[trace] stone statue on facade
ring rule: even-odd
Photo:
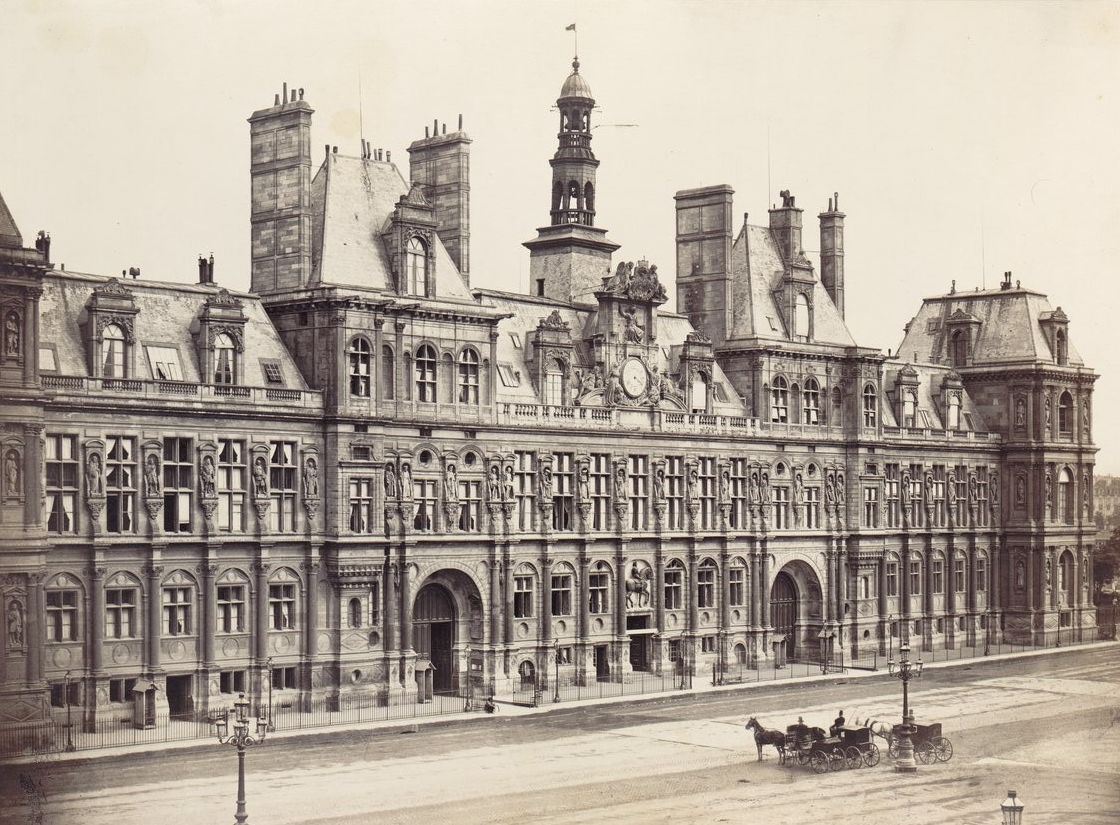
[[[1024,398],[1020,396],[1016,399],[1015,422],[1016,429],[1025,429],[1026,425],[1026,403]]]
[[[551,468],[546,464],[541,467],[539,474],[539,491],[542,502],[551,502],[553,495],[553,473]]]
[[[590,494],[589,467],[585,464],[581,464],[579,468],[577,479],[577,492],[579,503],[586,503],[590,502]]]
[[[267,497],[269,493],[269,482],[267,466],[266,462],[263,456],[257,456],[253,464],[252,474],[254,498],[260,498]]]
[[[751,473],[749,483],[749,500],[752,505],[759,505],[761,502],[761,494],[759,480],[759,473],[756,471]]]
[[[5,326],[5,354],[9,356],[19,356],[21,348],[21,333],[20,316],[15,311],[11,311],[6,315]]]
[[[86,467],[86,483],[87,495],[90,497],[100,497],[104,495],[103,479],[102,474],[102,461],[99,453],[94,452],[89,455]]]
[[[444,481],[444,491],[445,501],[452,502],[458,501],[459,496],[456,464],[450,463],[446,466]]]
[[[386,462],[384,469],[384,486],[386,498],[397,498],[399,495],[399,491],[396,474],[393,464]]]
[[[770,478],[767,471],[763,471],[760,478],[760,489],[763,505],[770,505],[772,502],[772,492],[770,484]]]
[[[836,502],[838,507],[843,507],[845,503],[845,497],[846,493],[844,475],[841,471],[836,474]]]
[[[303,481],[303,494],[305,498],[317,498],[319,494],[319,483],[317,463],[313,457],[309,457],[305,459],[302,481]]]
[[[625,322],[625,330],[624,335],[627,342],[630,343],[640,344],[644,342],[645,338],[645,327],[637,321],[637,307],[632,307],[626,308],[620,307],[619,311]]]
[[[958,481],[955,471],[950,470],[947,476],[946,487],[946,498],[950,508],[957,503],[957,485]]]
[[[216,498],[216,472],[214,458],[207,454],[203,459],[199,475],[200,481],[201,494],[203,498]]]
[[[614,477],[614,498],[616,502],[621,502],[627,500],[626,477],[626,470],[624,466],[620,464],[615,466]]]
[[[506,466],[505,471],[505,501],[510,502],[514,502],[516,495],[516,490],[514,470],[512,466]]]
[[[989,474],[989,504],[994,509],[998,508],[1000,497],[1000,489],[999,474],[994,471]]]
[[[9,650],[23,647],[25,642],[23,609],[21,603],[17,600],[13,599],[8,602],[6,618],[7,622],[7,637]]]
[[[6,495],[10,497],[18,497],[21,493],[21,487],[20,478],[21,472],[18,452],[14,450],[9,450],[6,455],[4,465],[4,474]]]
[[[658,466],[654,474],[653,481],[653,497],[655,502],[658,503],[665,501],[665,472],[663,467]]]
[[[730,479],[730,474],[728,468],[723,468],[720,473],[719,478],[719,501],[725,503],[730,502],[730,491],[729,487]]]
[[[145,484],[145,495],[149,498],[157,498],[161,495],[159,458],[153,453],[148,455],[145,464],[144,476]]]
[[[501,492],[500,471],[498,465],[492,465],[489,470],[487,478],[487,499],[491,502],[499,502],[501,499]]]
[[[410,501],[413,499],[414,492],[411,466],[407,461],[401,464],[400,472],[401,498]]]

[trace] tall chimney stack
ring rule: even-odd
[[[410,179],[413,184],[420,184],[427,200],[432,204],[437,225],[437,234],[463,277],[469,285],[470,258],[469,254],[470,230],[469,136],[461,130],[454,132],[440,134],[438,119],[433,121],[431,132],[425,129],[425,138],[413,142],[408,148],[410,159]],[[379,152],[379,158],[389,156]]]
[[[770,229],[774,234],[786,262],[800,258],[802,251],[802,210],[795,205],[795,198],[788,190],[784,190],[780,193],[783,202],[781,207],[776,207],[769,210]]]
[[[842,319],[845,315],[844,278],[844,220],[846,216],[839,208],[838,192],[831,198],[827,210],[819,215],[821,239],[820,248],[821,282],[839,312]]]

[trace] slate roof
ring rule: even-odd
[[[144,347],[150,345],[175,347],[178,351],[184,381],[201,383],[197,352],[192,332],[198,330],[198,319],[208,298],[217,294],[220,285],[187,284],[123,278],[120,282],[133,293],[135,305],[139,311],[134,320],[135,354],[135,378],[154,379]],[[44,276],[40,310],[41,346],[54,345],[58,376],[90,376],[81,325],[86,319],[86,306],[94,290],[111,280],[101,276],[68,271],[51,271]],[[248,386],[281,386],[291,389],[307,389],[299,370],[284,346],[258,298],[251,294],[229,291],[231,296],[241,301],[245,315],[243,364],[244,384]],[[283,385],[270,384],[266,381],[260,359],[280,361]]]
[[[1054,356],[1043,333],[1040,320],[1053,309],[1045,295],[1027,289],[1017,288],[953,293],[924,299],[921,308],[908,325],[902,342],[896,352],[902,359],[932,363],[948,363],[947,339],[949,332],[945,321],[961,310],[979,321],[978,334],[973,351],[973,363],[993,364],[1035,361],[1054,362]],[[1067,343],[1069,365],[1080,366],[1084,363],[1070,339]]]
[[[951,367],[922,364],[915,365],[897,360],[892,360],[885,363],[884,393],[880,400],[880,413],[885,426],[901,426],[895,416],[898,400],[896,389],[896,381],[900,373],[909,370],[917,379],[917,421],[915,426],[919,428],[941,429],[945,427],[945,412],[940,403],[942,383],[954,371]],[[989,430],[981,412],[966,390],[961,390],[962,400],[960,429],[984,432]]]
[[[357,286],[395,294],[390,261],[381,236],[399,199],[409,191],[410,187],[394,163],[330,153],[312,181],[313,278],[324,284]],[[469,288],[437,236],[435,243],[435,291],[439,298],[473,301]]]
[[[0,247],[14,248],[18,249],[23,247],[22,237],[15,223],[14,219],[3,198],[2,193],[0,193]]]
[[[790,342],[784,318],[772,292],[780,286],[786,267],[777,241],[769,227],[746,225],[739,233],[733,244],[731,261],[733,318],[729,339],[758,338],[777,341]],[[813,286],[813,342],[849,347],[855,346],[855,342],[827,292],[818,279]]]

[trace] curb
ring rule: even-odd
[[[841,678],[845,681],[887,676],[886,670],[849,670],[833,673],[714,686],[705,683],[700,687],[628,696],[616,696],[551,703],[537,707],[527,707],[499,703],[505,719],[554,713],[568,709],[606,705],[632,705],[685,697],[696,698],[706,695],[759,689],[763,687],[820,683]],[[484,721],[488,715],[483,713],[465,713],[412,718],[408,720],[371,721],[280,731],[269,734],[268,741],[296,738],[303,736],[327,736],[337,733],[363,731],[379,734],[395,734],[417,733],[421,726],[452,725]],[[31,755],[0,759],[0,764],[16,765],[90,761],[133,754],[208,747],[215,743],[211,738],[197,738],[120,747],[108,747],[81,751]],[[1054,655],[1105,648],[1118,645],[1118,641],[1099,641],[1081,645],[980,656],[923,664],[927,670]]]

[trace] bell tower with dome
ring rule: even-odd
[[[603,277],[609,274],[612,253],[620,247],[606,238],[606,230],[595,226],[596,206],[596,171],[599,164],[591,149],[592,111],[595,104],[589,84],[581,73],[578,55],[572,61],[572,71],[563,84],[557,103],[560,118],[557,150],[550,162],[552,173],[550,224],[538,229],[538,237],[523,244],[530,250],[530,293],[557,300],[591,305],[595,304],[594,290],[601,287]]]

